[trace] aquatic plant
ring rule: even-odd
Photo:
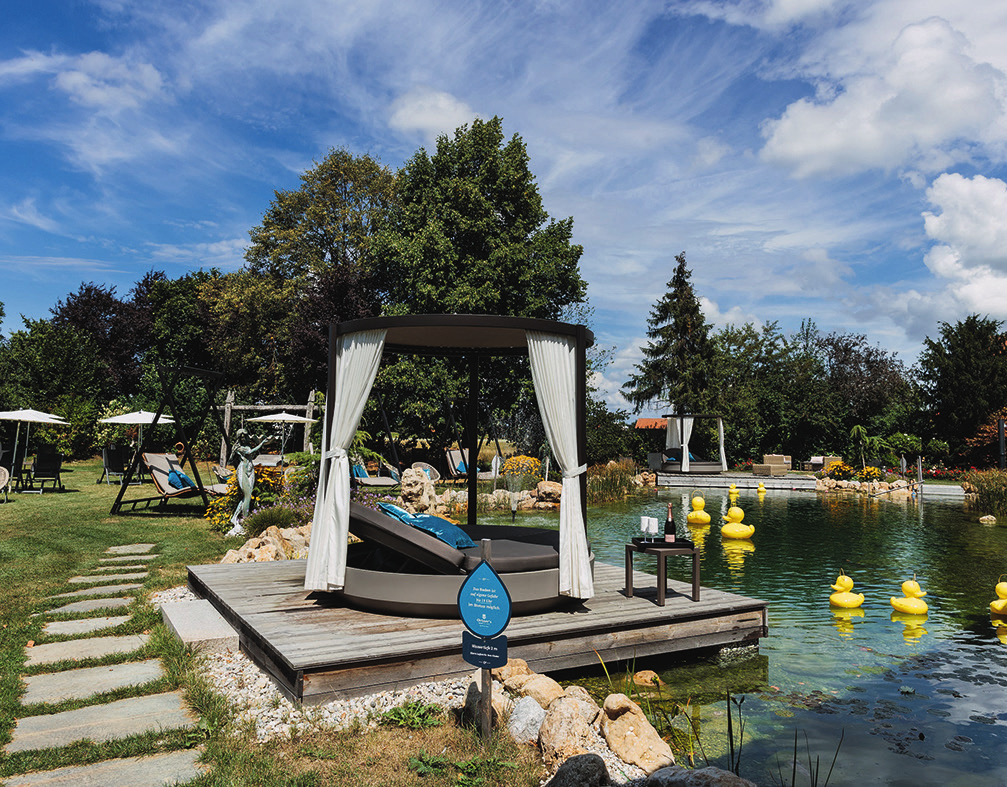
[[[969,485],[968,490],[974,492],[974,497],[968,502],[971,507],[984,513],[992,514],[997,517],[1007,517],[1007,471],[995,470],[981,471],[973,470],[965,474],[965,483]]]

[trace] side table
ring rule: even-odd
[[[700,601],[700,552],[698,547],[690,541],[681,540],[674,542],[650,541],[635,537],[632,542],[626,545],[625,567],[626,571],[626,598],[633,598],[633,557],[635,553],[653,555],[657,557],[657,606],[665,606],[667,587],[666,560],[668,556],[692,556],[692,601]]]

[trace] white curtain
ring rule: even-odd
[[[561,594],[583,599],[593,597],[594,591],[580,492],[580,476],[586,472],[586,465],[578,465],[576,379],[576,339],[535,331],[527,331],[527,338],[533,382],[548,441],[563,475],[560,509],[560,575],[559,590]]]
[[[694,418],[687,416],[681,418],[682,428],[682,463],[681,468],[683,473],[688,472],[690,459],[689,454],[689,442],[691,437],[691,433],[693,428]]]
[[[322,456],[304,586],[306,590],[339,590],[344,584],[349,526],[350,481],[348,450],[352,442],[379,366],[385,338],[385,330],[371,330],[339,336],[335,356],[334,389],[327,394],[332,400],[332,422],[326,417],[323,426]]]
[[[669,416],[667,420],[666,435],[666,450],[678,449],[681,448],[680,429],[679,419],[673,416]]]
[[[722,418],[718,417],[719,452],[722,472],[727,472],[727,466],[725,449],[724,428]]]

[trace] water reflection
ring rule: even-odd
[[[722,546],[727,568],[737,575],[739,575],[743,572],[745,560],[747,555],[755,551],[755,545],[750,539],[723,539]]]
[[[857,608],[847,609],[834,607],[830,607],[834,619],[833,621],[836,628],[844,637],[850,637],[854,632],[854,618],[863,618],[865,614],[863,609]]]
[[[928,633],[924,626],[928,618],[928,614],[917,615],[896,611],[892,611],[890,618],[893,623],[902,623],[904,627],[902,633],[903,638],[906,643],[914,646],[922,637]]]

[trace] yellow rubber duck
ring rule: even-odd
[[[990,610],[993,615],[1000,616],[1007,616],[1007,582],[1002,581],[1002,574],[1000,580],[995,588],[998,598],[990,603]]]
[[[711,523],[711,517],[709,513],[704,510],[705,506],[705,500],[702,496],[698,495],[691,499],[692,510],[687,515],[687,524],[692,525],[705,525]]]
[[[904,597],[900,598],[892,597],[890,601],[891,605],[896,611],[913,615],[923,615],[927,613],[928,609],[928,605],[921,598],[927,594],[920,587],[914,576],[914,578],[903,583],[901,587]]]
[[[835,584],[831,585],[832,589],[837,592],[830,595],[829,600],[831,606],[847,609],[853,609],[861,606],[865,598],[863,594],[855,593],[851,592],[854,585],[854,581],[841,570]]]
[[[763,482],[759,481],[757,486],[757,490],[756,490],[758,494],[765,494],[767,490],[766,489]]]
[[[755,533],[755,527],[751,525],[746,525],[742,523],[744,512],[740,507],[732,506],[723,518],[727,523],[722,527],[721,532],[723,538],[736,539],[748,539]]]

